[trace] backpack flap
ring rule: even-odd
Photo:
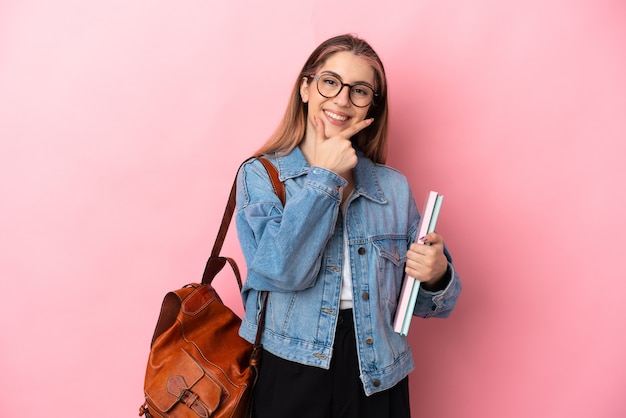
[[[169,416],[177,406],[181,408],[188,408],[194,411],[198,417],[209,417],[218,408],[221,397],[221,387],[206,374],[200,364],[185,350],[181,348],[182,353],[176,356],[161,367],[159,373],[145,389],[146,400],[164,416]],[[202,400],[198,397],[202,394]]]

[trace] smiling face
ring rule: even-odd
[[[350,99],[350,87],[344,87],[336,97],[328,98],[321,95],[317,88],[317,80],[313,78],[304,78],[301,83],[300,94],[303,102],[308,104],[308,110],[306,128],[305,141],[315,137],[315,126],[313,117],[316,116],[324,121],[325,131],[325,137],[329,138],[339,133],[348,127],[365,119],[371,104],[365,107],[356,107]],[[357,84],[363,84],[374,86],[375,80],[375,72],[371,65],[364,59],[350,52],[337,52],[329,57],[317,71],[316,75],[327,74],[336,75],[344,83],[352,85]]]

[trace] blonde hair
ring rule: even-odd
[[[375,163],[385,163],[387,148],[388,109],[387,92],[387,84],[383,64],[373,48],[365,41],[351,34],[345,34],[328,39],[317,47],[312,53],[304,65],[294,84],[286,111],[276,130],[261,148],[254,155],[263,155],[273,153],[286,154],[292,151],[304,138],[307,120],[308,106],[301,100],[300,87],[303,78],[307,78],[316,73],[329,57],[338,52],[350,52],[366,60],[374,68],[375,75],[374,88],[378,95],[375,100],[370,106],[367,117],[374,117],[374,122],[368,128],[361,131],[352,138],[353,145]]]

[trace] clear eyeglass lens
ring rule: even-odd
[[[329,98],[337,96],[343,87],[341,80],[331,75],[321,75],[318,80],[318,90],[323,96]],[[360,107],[364,107],[368,105],[372,102],[374,95],[373,90],[365,84],[357,84],[350,87],[350,98],[353,104]]]

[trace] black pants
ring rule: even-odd
[[[279,358],[266,351],[263,352],[259,376],[254,394],[254,418],[410,418],[408,376],[392,388],[369,396],[365,396],[359,374],[352,310],[341,311],[335,339],[333,354],[329,370],[304,365]]]

